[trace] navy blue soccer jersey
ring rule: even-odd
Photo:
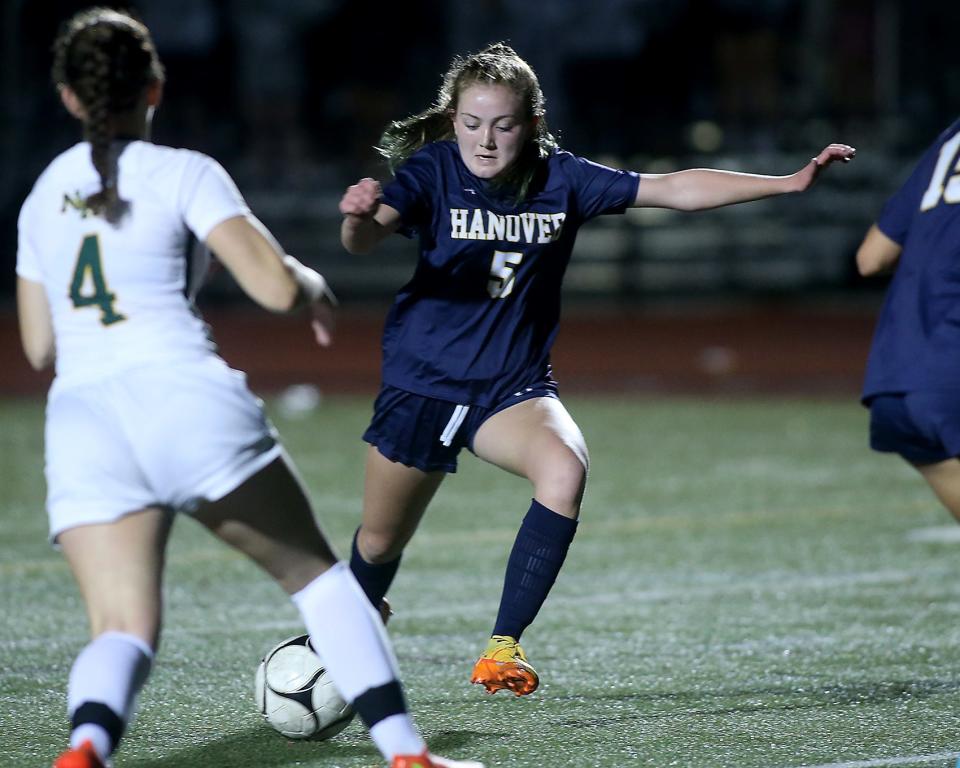
[[[877,394],[960,389],[960,123],[958,119],[926,152],[908,179],[886,204],[877,222],[879,229],[903,248],[878,321],[869,357],[863,395],[865,400]]]
[[[414,393],[459,403],[491,407],[525,386],[550,378],[549,353],[558,331],[562,281],[580,225],[600,214],[623,213],[636,199],[639,175],[609,168],[559,150],[550,154],[539,180],[522,203],[468,171],[453,140],[427,144],[396,170],[396,178],[384,188],[383,202],[400,212],[402,234],[419,237],[420,255],[413,278],[399,291],[386,322],[383,344],[383,383]]]

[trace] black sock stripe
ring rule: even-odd
[[[109,707],[102,703],[88,701],[79,706],[72,716],[71,725],[73,729],[85,724],[92,724],[102,727],[107,733],[111,741],[111,751],[115,749],[125,729],[125,725],[122,719]]]
[[[352,704],[354,708],[366,725],[368,729],[390,716],[407,712],[405,698],[399,681],[394,680],[384,685],[369,689],[360,695]]]

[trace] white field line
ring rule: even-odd
[[[551,606],[610,605],[628,601],[632,604],[664,602],[680,598],[712,598],[746,593],[755,595],[807,591],[834,590],[844,587],[906,583],[916,577],[917,572],[902,570],[873,571],[787,579],[775,579],[766,574],[754,578],[716,584],[690,584],[658,589],[613,591],[575,596],[553,595],[550,601]],[[403,609],[403,618],[422,621],[437,618],[457,618],[468,619],[475,616],[476,606],[472,604],[444,603],[428,607],[412,607]],[[300,624],[297,618],[268,617],[269,606],[263,605],[262,621],[251,620],[244,622],[241,629],[245,632],[256,632],[266,630],[296,629]],[[206,623],[201,626],[180,626],[168,625],[163,632],[167,636],[220,634],[224,629],[223,625]],[[49,642],[49,637],[20,637],[12,641],[0,641],[0,649],[22,649]]]
[[[881,758],[860,761],[842,762],[810,766],[805,765],[797,768],[880,768],[888,766],[917,765],[927,763],[952,760],[960,758],[960,752],[947,752],[935,754]]]
[[[908,532],[906,536],[906,540],[912,542],[931,543],[951,543],[960,542],[960,525],[954,525],[917,528]]]
[[[666,602],[681,597],[710,598],[744,593],[755,594],[811,590],[834,590],[840,587],[905,583],[917,575],[908,571],[888,570],[813,577],[778,581],[767,578],[750,579],[714,585],[693,584],[661,589],[617,591],[576,596],[553,595],[550,599],[551,607],[619,604],[626,600],[633,604],[645,602]],[[402,610],[403,619],[424,620],[435,618],[473,618],[476,613],[476,604],[445,603],[428,607],[413,607]],[[274,619],[261,622],[250,621],[243,624],[243,630],[275,629],[291,624]],[[164,632],[168,634],[219,632],[223,629],[206,625],[202,629],[172,627]]]
[[[688,527],[694,522],[704,522],[695,516],[673,515],[665,518],[647,518],[606,521],[585,521],[578,535],[579,539],[653,529],[672,529]],[[49,556],[24,559],[0,560],[0,576],[6,576],[55,571],[69,572],[65,560],[51,551]],[[215,545],[208,549],[182,553],[172,550],[167,557],[168,567],[188,565],[200,562],[223,562],[243,559],[243,555],[226,547]],[[915,543],[947,543],[960,542],[960,525],[945,525],[912,529],[905,534],[906,540]],[[515,529],[502,528],[471,532],[470,537],[475,545],[494,543],[512,543],[516,534]],[[441,546],[447,541],[460,542],[464,534],[458,531],[445,533],[424,532],[419,535],[415,545],[424,547]],[[755,514],[729,513],[711,516],[710,525],[727,524],[733,525],[757,521],[763,516]],[[815,517],[835,517],[845,513],[834,510],[817,510],[809,514]],[[334,497],[335,501],[345,507],[353,505],[355,499],[344,497]],[[4,527],[0,524],[0,541]]]

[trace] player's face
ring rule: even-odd
[[[508,86],[497,84],[473,84],[461,91],[454,117],[454,130],[462,159],[470,171],[479,178],[490,179],[495,177],[506,169],[517,159],[527,138],[529,126],[524,120],[522,98]]]

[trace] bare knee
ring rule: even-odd
[[[245,522],[234,520],[221,520],[215,525],[210,526],[215,535],[226,543],[248,556],[280,584],[287,593],[292,594],[305,586],[336,563],[336,559],[322,535],[316,528],[304,527],[287,530],[267,531],[261,530]]]
[[[357,547],[363,559],[367,562],[373,564],[380,564],[391,562],[401,556],[406,542],[395,533],[388,531],[378,531],[362,526],[357,533]]]
[[[534,494],[539,502],[561,515],[572,518],[577,518],[586,484],[589,461],[585,450],[579,454],[567,448],[558,451],[540,466],[531,478],[534,485]]]

